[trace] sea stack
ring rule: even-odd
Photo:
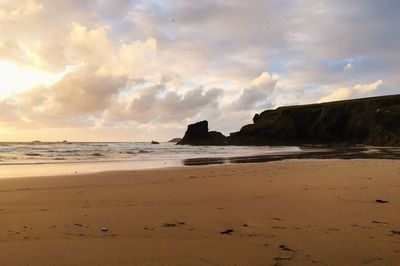
[[[226,137],[222,133],[214,131],[208,131],[208,121],[205,120],[189,125],[185,134],[182,140],[177,143],[179,145],[227,145]]]

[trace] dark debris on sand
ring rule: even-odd
[[[376,203],[387,203],[390,201],[379,199],[375,200]]]
[[[226,229],[228,230],[221,231],[220,234],[229,234],[229,235],[233,233],[235,231],[232,229]]]
[[[400,235],[400,230],[393,230],[390,232],[394,235]]]

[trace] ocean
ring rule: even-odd
[[[154,144],[139,142],[81,142],[77,143],[49,142],[31,142],[17,143],[5,142],[0,144],[0,177],[47,175],[69,174],[87,172],[91,172],[113,170],[129,170],[181,166],[186,159],[211,158],[223,158],[252,156],[287,153],[297,153],[302,151],[299,147],[235,146],[199,146],[177,145],[174,143],[166,143]]]

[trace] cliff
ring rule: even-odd
[[[274,110],[267,110],[254,116],[253,120],[253,124],[243,126],[238,132],[232,133],[226,138],[224,142],[231,145],[302,145],[307,144],[330,145],[349,145],[360,144],[378,146],[400,146],[400,95],[393,95],[325,103],[296,106],[280,107]],[[190,140],[183,144],[192,144]],[[217,143],[222,143],[220,138]]]

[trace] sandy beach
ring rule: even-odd
[[[155,170],[125,171],[63,176],[0,179],[0,265],[400,265],[400,160],[290,160],[267,163],[241,164],[171,168]]]

